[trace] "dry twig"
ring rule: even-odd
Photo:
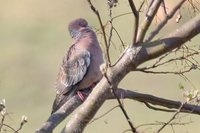
[[[169,125],[170,122],[173,121],[180,112],[183,107],[186,103],[182,103],[178,110],[177,111],[168,122],[165,123],[162,127],[158,129],[157,133],[161,132],[167,125]]]

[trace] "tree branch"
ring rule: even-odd
[[[135,18],[134,21],[134,28],[133,39],[132,44],[135,45],[138,31],[139,17],[138,11],[137,11],[134,3],[133,0],[128,0],[129,2],[130,8],[131,6],[132,13],[133,13]]]
[[[79,108],[80,109],[76,110],[74,114],[69,121],[65,127],[62,131],[62,133],[79,133],[83,132],[84,128],[86,127],[89,122],[93,117],[104,102],[107,96],[106,96],[109,92],[109,87],[110,87],[108,83],[107,84],[107,79],[103,78],[102,79],[96,86],[86,100]],[[101,88],[103,89],[98,89]]]
[[[180,0],[178,4],[177,2],[177,4],[170,12],[170,13],[165,15],[165,17],[158,25],[150,34],[147,38],[146,41],[151,41],[153,38],[154,37],[158,34],[161,29],[167,24],[168,20],[172,18],[175,14],[177,10],[179,10],[182,5],[186,0]]]
[[[131,128],[131,129],[133,133],[137,133],[137,131],[135,127],[134,127],[132,122],[128,115],[126,110],[124,108],[119,98],[121,96],[117,96],[117,95],[114,88],[112,88],[112,91],[114,96],[117,100],[119,104],[119,106],[121,109],[124,115],[125,116],[128,123]]]
[[[151,4],[147,13],[145,19],[143,23],[140,27],[137,38],[137,42],[139,43],[143,42],[143,40],[148,29],[151,24],[152,21],[156,13],[157,13],[158,9],[159,8],[161,3],[162,3],[162,0],[154,0],[152,4]]]
[[[161,66],[168,64],[172,62],[179,61],[188,60],[189,62],[189,59],[187,58],[192,57],[196,55],[199,55],[200,53],[199,51],[195,51],[192,53],[190,53],[186,55],[182,55],[182,56],[170,59],[166,61],[161,62],[162,58],[163,59],[171,53],[168,53],[158,59],[153,65],[146,67],[140,68],[138,68],[136,69],[140,71],[141,70],[146,70],[155,68]],[[195,63],[191,62],[189,63],[193,64]],[[196,64],[198,64],[197,61]],[[176,73],[178,74],[179,73],[175,72]],[[196,69],[195,67],[194,69]]]
[[[170,112],[175,112],[175,110],[167,109],[166,109],[155,107],[146,102],[143,103],[147,106],[147,107],[156,111]]]
[[[76,95],[70,99],[59,109],[48,118],[48,119],[43,125],[40,129],[37,129],[36,133],[52,133],[53,129],[68,116],[80,105],[82,104],[82,102],[79,97],[80,96]]]
[[[110,113],[111,112],[118,107],[120,106],[118,105],[117,105],[113,107],[107,111],[103,114],[97,117],[92,120],[91,120],[89,124],[93,123],[94,121],[98,120],[103,117]]]
[[[160,133],[162,129],[163,130],[169,123],[170,125],[170,122],[172,122],[180,112],[184,105],[185,104],[187,103],[181,103],[180,107],[179,108],[169,121],[165,123],[162,127],[158,129],[157,133]]]
[[[116,97],[121,97],[122,95],[124,99],[128,99],[135,100],[141,102],[145,104],[146,103],[154,105],[160,106],[171,109],[179,109],[181,105],[181,102],[167,99],[162,98],[147,94],[144,94],[120,88],[115,89],[115,90],[116,96],[115,96],[110,92],[106,93],[105,97],[107,98],[105,99],[116,99]],[[60,109],[50,116],[48,120],[44,123],[42,127],[35,132],[38,133],[51,133],[55,127],[77,108],[82,102],[78,96],[77,95],[73,97],[63,105]],[[194,114],[200,115],[200,106],[189,104],[186,103],[181,109],[180,112]],[[78,114],[77,111],[76,119],[79,119]],[[157,110],[160,111],[165,111],[164,109],[162,110]],[[171,110],[171,112],[174,112],[174,110]],[[63,130],[66,131],[67,129]],[[168,112],[170,112],[169,109]],[[77,129],[72,129],[75,130]]]
[[[115,94],[119,96],[123,95],[123,98],[126,99],[130,99],[135,100],[141,102],[145,104],[145,103],[149,103],[153,105],[156,105],[164,107],[170,109],[179,109],[182,103],[180,101],[176,101],[162,98],[158,97],[148,94],[144,94],[136,92],[133,91],[120,88],[117,88],[115,92],[117,93]],[[186,113],[190,113],[200,115],[200,106],[190,104],[186,103],[187,104],[184,104],[180,111],[181,112]],[[115,98],[111,93],[108,97],[108,99],[113,99]],[[175,110],[171,111],[174,112],[174,111]],[[159,109],[158,111],[160,111]],[[161,111],[163,111],[162,109]]]
[[[145,47],[144,45],[139,56],[138,54],[139,57],[140,55],[142,56],[137,58],[141,58],[137,60],[140,60],[139,63],[140,64],[148,60],[153,59],[166,53],[174,49],[179,47],[191,39],[195,36],[200,33],[200,13],[199,15],[192,19],[188,22],[183,25],[167,36],[152,42],[149,42],[145,43]]]
[[[126,74],[133,70],[135,70],[137,66],[143,63],[148,60],[155,58],[171,50],[180,46],[184,43],[192,38],[199,33],[200,33],[200,15],[198,15],[198,16],[188,22],[171,34],[164,38],[160,40],[155,41],[149,44],[144,46],[144,45],[136,47],[126,49],[125,51],[118,61],[115,65],[108,68],[107,71],[106,75],[107,75],[110,82],[112,83],[113,87],[116,87],[121,80],[126,76]],[[91,120],[98,110],[102,105],[106,99],[108,94],[110,91],[110,86],[105,77],[103,77],[93,90],[86,100],[75,113],[69,121],[68,123],[63,130],[63,133],[72,133],[77,132],[75,133],[83,132],[84,129],[87,125],[90,120]]]
[[[126,49],[123,54],[118,61],[114,66],[108,68],[106,74],[113,87],[115,88],[121,80],[125,77],[127,73],[136,69],[138,65],[142,64],[144,62],[157,57],[184,44],[187,41],[191,39],[195,36],[200,33],[200,14],[182,26],[174,32],[167,36],[159,40],[140,46]],[[84,128],[86,127],[88,123],[93,117],[104,102],[111,94],[110,85],[104,76],[99,83],[95,87],[88,97],[84,102],[75,112],[72,116],[65,128],[63,129],[63,133],[74,133],[74,132],[78,133],[83,132]],[[80,99],[74,101],[74,104],[71,100],[64,105],[69,104],[66,108],[62,107],[49,118],[43,129],[46,127],[46,131],[52,131],[55,126],[73,111],[77,106],[81,104]],[[154,96],[150,96],[146,94],[138,94],[133,97],[135,93],[126,93],[126,98],[137,100],[143,102],[147,102],[156,105],[164,106],[168,108],[179,108],[181,104],[180,102],[170,100],[162,99],[157,100],[158,98]],[[196,114],[200,114],[200,107],[195,105],[185,104],[181,110],[181,112],[184,112]],[[144,96],[149,98],[145,101],[140,97],[144,97]],[[45,133],[45,129],[44,132],[39,130],[38,133]],[[47,129],[51,127],[51,130]]]
[[[89,4],[91,9],[96,15],[99,21],[100,26],[103,33],[104,42],[106,47],[107,49],[108,46],[107,38],[106,37],[106,33],[102,22],[101,17],[98,11],[93,5],[91,1],[92,0],[87,0]],[[106,52],[108,64],[109,66],[111,64],[111,60],[110,60],[108,48],[106,51]]]

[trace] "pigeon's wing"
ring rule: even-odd
[[[56,99],[55,99],[53,104],[52,113],[53,113],[63,105],[67,100],[73,96],[76,91],[77,84],[83,79],[87,72],[87,70],[90,64],[90,52],[86,50],[82,49],[81,50],[73,47],[71,47],[64,58],[58,76],[56,83]]]
[[[81,81],[84,77],[90,64],[90,53],[88,50],[73,48],[75,47],[71,47],[68,52],[66,57],[64,57],[62,66],[61,67],[59,75],[59,79],[56,87],[57,93],[58,94],[64,94],[68,93],[71,89],[75,89],[74,86]]]

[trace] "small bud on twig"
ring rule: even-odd
[[[23,122],[23,124],[28,122],[27,117],[28,116],[23,115],[21,119],[21,125]]]
[[[118,2],[118,0],[108,0],[107,3],[109,7],[109,8],[116,7]]]

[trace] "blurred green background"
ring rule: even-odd
[[[47,119],[51,111],[51,107],[55,96],[54,87],[54,82],[56,78],[59,66],[63,56],[69,46],[71,41],[67,29],[67,25],[69,21],[75,18],[80,17],[86,18],[92,27],[99,27],[96,17],[91,11],[86,0],[75,1],[69,0],[62,0],[58,1],[52,0],[1,0],[0,3],[0,99],[5,98],[7,110],[10,115],[6,118],[6,122],[17,128],[19,125],[22,114],[28,116],[28,122],[21,131],[21,133],[31,133],[41,126],[43,122]],[[183,83],[186,88],[192,88],[192,85],[178,76],[170,75],[154,75],[135,72],[129,74],[120,84],[120,86],[136,91],[155,95],[161,97],[174,99],[183,101],[182,95],[182,91],[178,89],[178,83]],[[87,126],[85,133],[120,133],[129,128],[127,123],[120,109],[117,108],[111,113]],[[170,119],[173,113],[167,113],[154,111],[149,109],[141,103],[134,101],[125,100],[124,104],[131,118],[136,126],[145,123],[152,123],[158,121],[165,122]],[[114,24],[127,46],[131,40],[132,31],[133,15],[128,15],[114,21]],[[200,128],[199,124],[200,122],[199,116],[195,115],[184,114],[180,116],[182,122],[192,121],[191,124],[183,126],[174,126],[174,130],[178,133],[182,133],[186,132],[195,133],[199,132]],[[106,1],[94,0],[97,7],[102,14],[104,23],[108,18],[108,10],[106,6]],[[186,74],[196,88],[200,88],[200,73],[199,70]],[[119,5],[113,12],[114,15],[125,13],[130,11],[127,1],[120,1]],[[115,35],[113,41],[116,45],[112,47],[111,52],[113,61],[118,58],[121,50],[119,45],[119,41]],[[164,34],[168,31],[172,31],[190,18],[190,14],[186,14],[180,23],[170,22],[169,26],[160,35]],[[99,116],[117,104],[115,100],[111,101],[107,101],[95,116]],[[148,126],[140,129],[148,132],[152,132],[160,126]],[[191,45],[195,45],[199,44],[199,35],[191,41]],[[58,132],[62,129],[67,120],[65,120],[54,132]],[[173,132],[171,127],[167,127],[162,131],[165,133]],[[103,42],[100,36],[98,40]]]

